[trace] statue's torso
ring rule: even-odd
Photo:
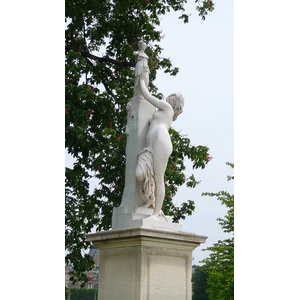
[[[160,145],[160,150],[170,155],[172,152],[172,145],[170,136],[168,131],[170,126],[170,121],[169,121],[167,116],[166,115],[163,111],[158,110],[153,114],[153,118],[149,121],[150,125],[146,136],[146,145],[150,147],[154,150],[154,144],[157,144],[156,143]]]

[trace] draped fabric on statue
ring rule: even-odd
[[[144,203],[150,202],[154,202],[155,200],[155,187],[154,172],[153,167],[152,148],[150,147],[146,147],[139,153],[137,163],[139,165],[143,172],[144,178],[144,182],[143,187],[140,188],[140,194],[142,199]]]

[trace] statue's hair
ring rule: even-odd
[[[176,93],[174,93],[168,96],[169,99],[169,97],[173,97],[175,98],[175,102],[173,106],[174,113],[173,120],[174,122],[177,118],[177,116],[183,112],[184,100],[184,98],[180,92]]]

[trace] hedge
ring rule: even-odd
[[[91,300],[98,299],[98,294],[97,296],[98,290],[99,289],[83,288],[70,288],[70,300]],[[96,293],[96,298],[95,295],[95,291]]]

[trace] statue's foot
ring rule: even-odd
[[[161,209],[158,215],[162,217],[165,217],[163,218],[167,221],[165,222],[170,222],[170,217],[165,216],[165,215]]]

